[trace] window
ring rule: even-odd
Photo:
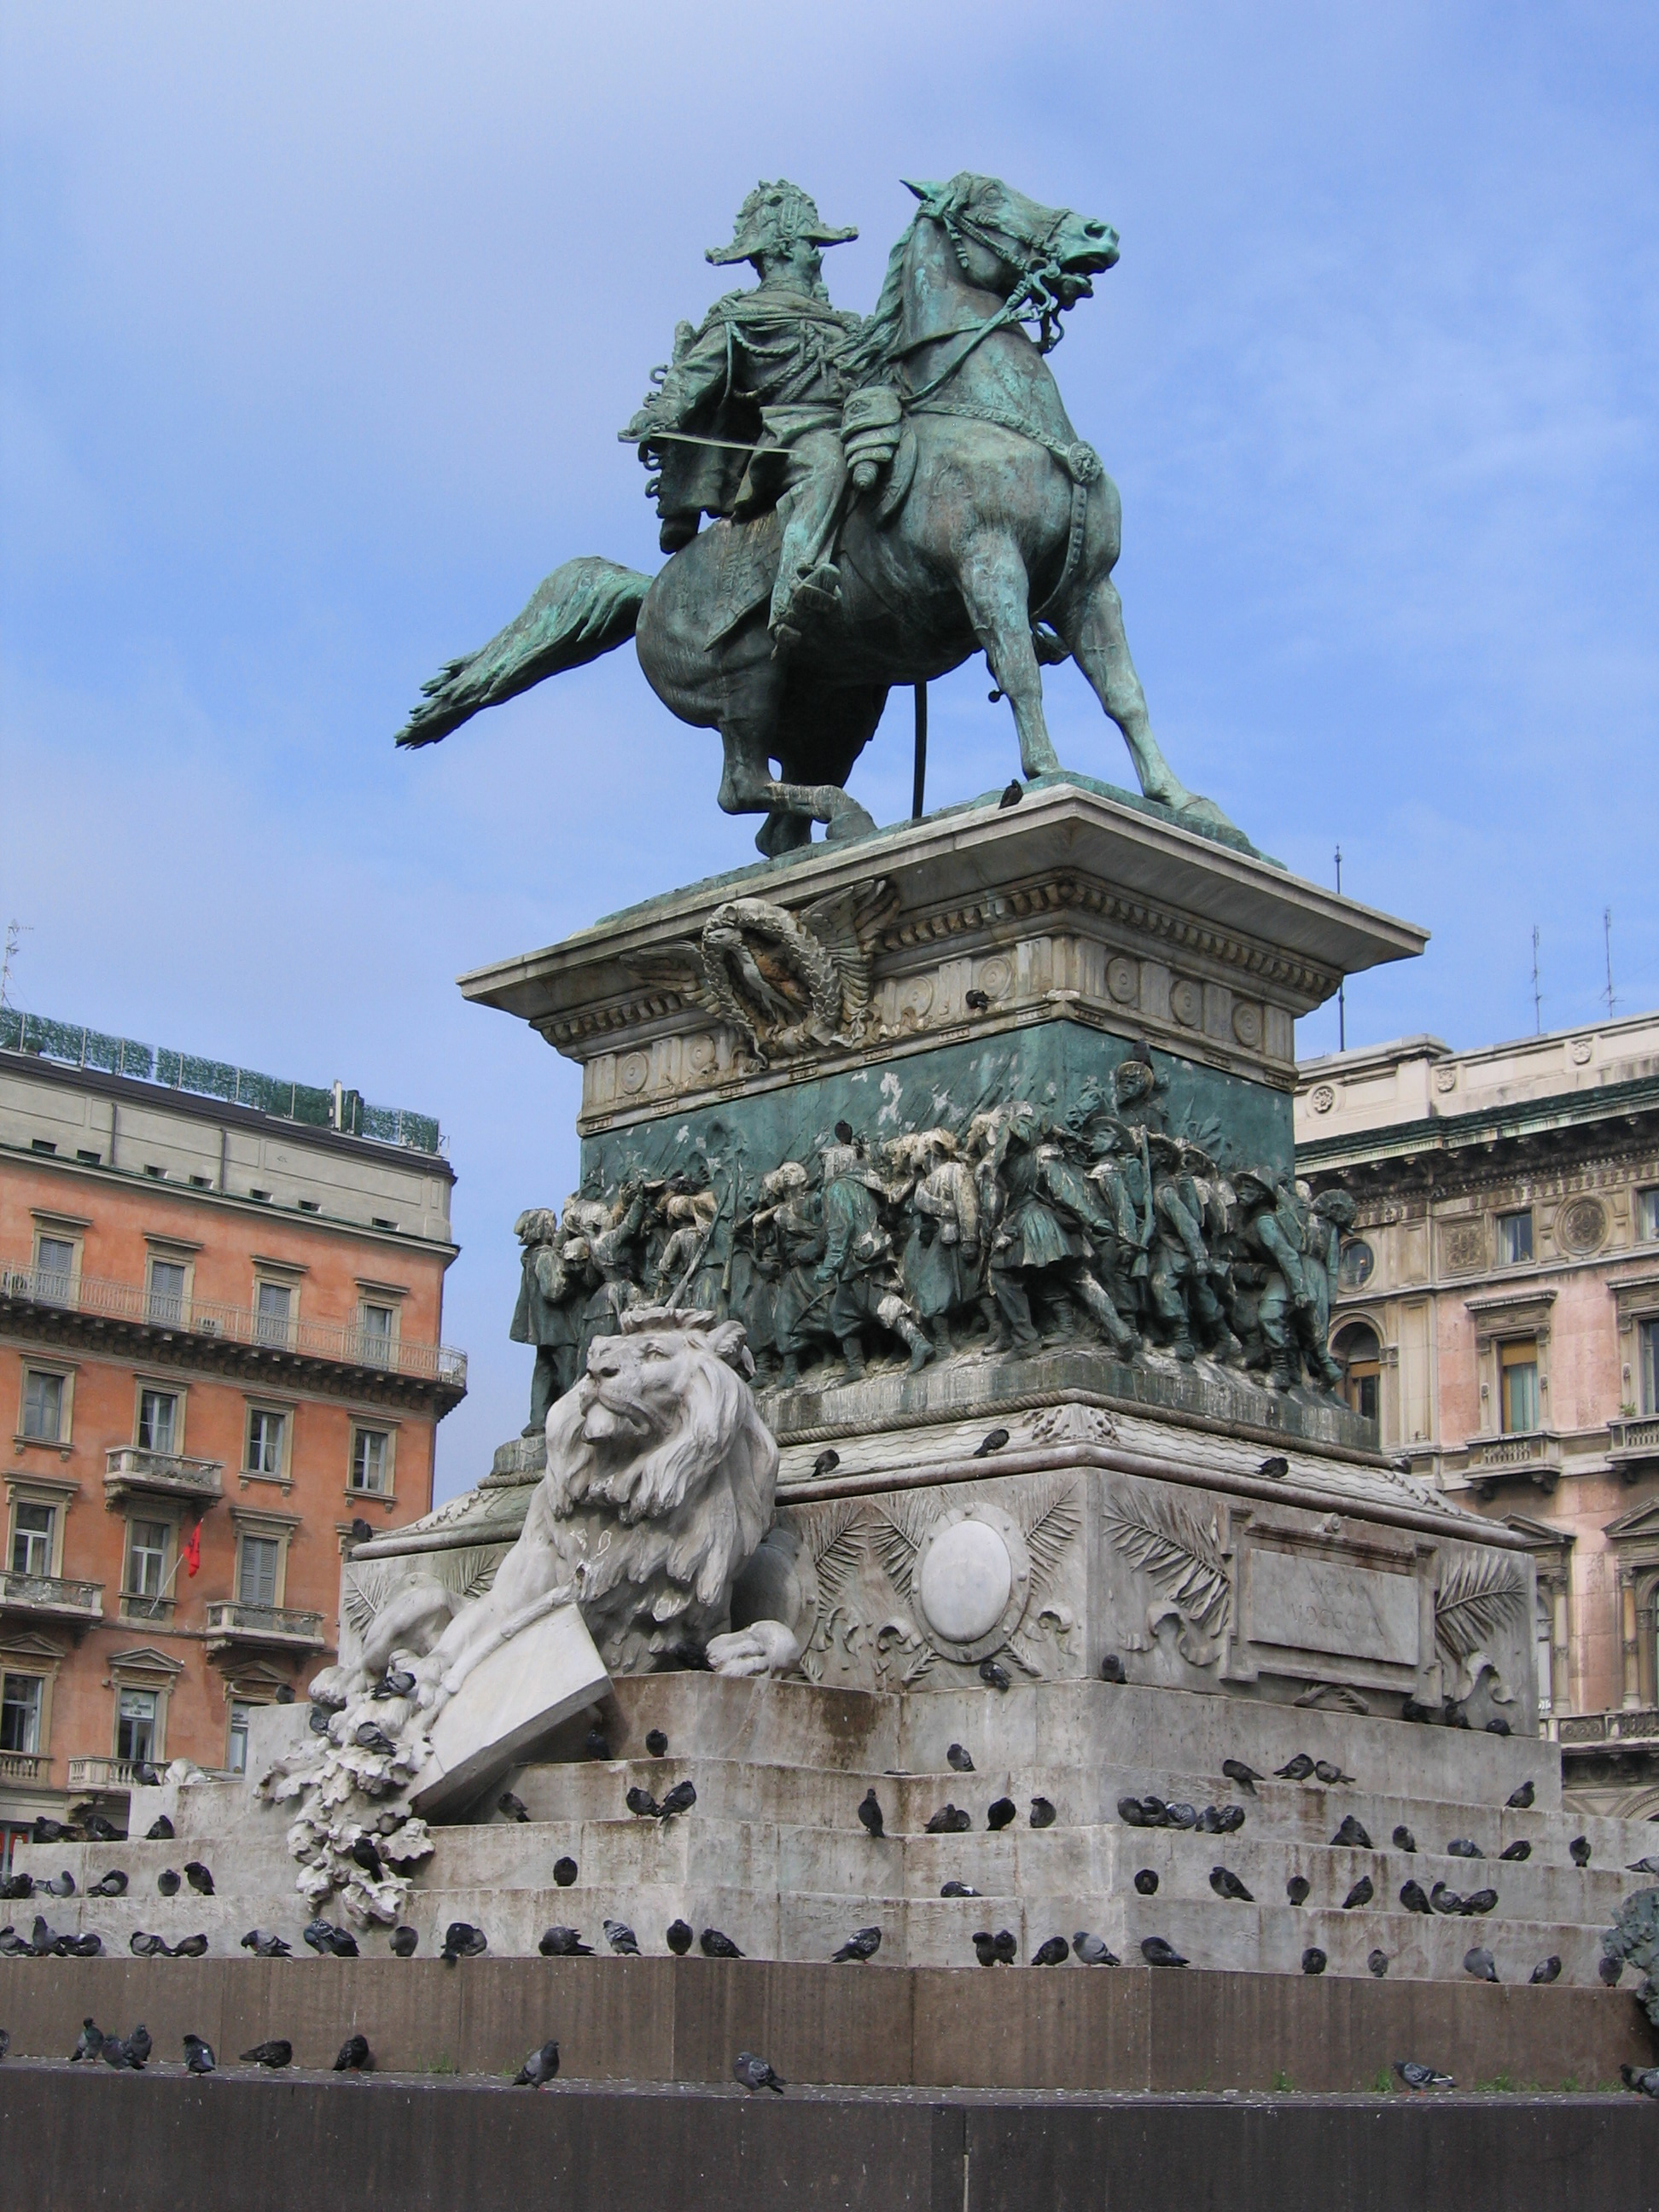
[[[56,1515],[56,1507],[31,1502],[19,1502],[14,1509],[11,1570],[15,1574],[45,1577],[52,1575]]]
[[[1503,1345],[1499,1351],[1501,1427],[1504,1433],[1528,1434],[1540,1427],[1539,1376],[1536,1342],[1528,1340]]]
[[[382,1493],[386,1487],[389,1437],[387,1431],[359,1427],[354,1433],[349,1486],[352,1490],[369,1493]]]
[[[251,1701],[234,1699],[230,1701],[227,1766],[229,1772],[243,1775],[246,1770],[249,1718],[254,1708]]]
[[[60,1375],[30,1370],[25,1373],[22,1403],[21,1435],[27,1438],[56,1443],[62,1442],[65,1378]]]
[[[365,1364],[388,1366],[392,1364],[396,1310],[392,1306],[365,1302],[361,1310],[362,1355]]]
[[[283,1474],[283,1455],[287,1417],[283,1413],[255,1407],[249,1409],[244,1472],[266,1476],[279,1477]]]
[[[237,1595],[239,1603],[269,1607],[276,1606],[280,1548],[278,1538],[242,1534],[240,1544]]]
[[[50,1156],[56,1154],[57,1146],[54,1141],[37,1138],[31,1140],[31,1148],[33,1152]]]
[[[1353,1290],[1361,1289],[1370,1279],[1375,1268],[1375,1255],[1372,1248],[1362,1239],[1353,1239],[1341,1245],[1338,1264],[1338,1281],[1344,1289]]]
[[[1509,1267],[1528,1263],[1533,1259],[1533,1220],[1531,1210],[1526,1209],[1497,1216],[1498,1260],[1500,1265]]]
[[[69,1304],[71,1301],[76,1253],[76,1247],[72,1240],[41,1234],[37,1240],[35,1294],[43,1304]]]
[[[154,1760],[157,1732],[158,1694],[153,1691],[122,1688],[118,1693],[118,1715],[115,1756],[119,1759],[135,1763]]]
[[[294,1294],[290,1285],[261,1279],[256,1285],[255,1340],[263,1344],[285,1346],[290,1341],[290,1320]]]
[[[138,1448],[164,1455],[172,1455],[177,1450],[180,1427],[179,1417],[180,1401],[177,1394],[149,1387],[140,1389],[137,1430]]]
[[[134,1521],[130,1525],[126,1595],[143,1600],[159,1601],[165,1596],[170,1528],[166,1522]]]
[[[1659,1414],[1659,1320],[1645,1320],[1639,1323],[1638,1332],[1642,1413],[1650,1415]]]
[[[1376,1420],[1379,1413],[1380,1344],[1375,1331],[1368,1326],[1358,1323],[1340,1332],[1332,1348],[1344,1371],[1340,1394],[1351,1408],[1367,1419]]]
[[[1640,1242],[1659,1241],[1659,1186],[1639,1190],[1637,1194],[1636,1207],[1637,1235]]]
[[[38,1754],[40,1746],[40,1728],[44,1686],[40,1677],[7,1674],[0,1678],[0,1752],[27,1755]]]
[[[146,1317],[150,1322],[165,1327],[179,1327],[184,1323],[188,1271],[184,1262],[153,1258],[149,1261]]]

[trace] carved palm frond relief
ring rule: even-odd
[[[908,1605],[911,1601],[913,1571],[917,1553],[936,1516],[930,1509],[908,1501],[896,1499],[890,1504],[876,1507],[871,1536],[878,1558],[892,1586]]]
[[[1115,1546],[1133,1566],[1147,1574],[1187,1620],[1213,1636],[1224,1632],[1231,1619],[1231,1592],[1226,1565],[1210,1534],[1194,1514],[1175,1500],[1151,1491],[1109,1493],[1104,1518]]]
[[[1464,1662],[1507,1631],[1523,1622],[1526,1585],[1525,1571],[1516,1562],[1498,1553],[1463,1553],[1451,1559],[1443,1568],[1436,1602],[1436,1638],[1456,1660]]]
[[[805,1522],[805,1534],[819,1588],[821,1610],[829,1611],[844,1602],[863,1559],[864,1547],[860,1507],[855,1501],[842,1501]]]
[[[1021,1501],[1018,1509],[1020,1525],[1032,1563],[1034,1597],[1040,1598],[1047,1593],[1064,1553],[1081,1528],[1081,1516],[1077,1500],[1077,1486],[1071,1478],[1059,1477],[1032,1488]]]

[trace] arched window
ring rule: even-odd
[[[1356,1322],[1344,1328],[1334,1340],[1331,1351],[1344,1371],[1340,1395],[1353,1411],[1369,1419],[1375,1420],[1379,1417],[1381,1346],[1375,1330],[1366,1323]]]

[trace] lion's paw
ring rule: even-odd
[[[803,1650],[799,1640],[791,1628],[776,1620],[759,1620],[741,1630],[709,1639],[706,1654],[711,1672],[730,1677],[777,1676],[786,1674],[797,1667]]]

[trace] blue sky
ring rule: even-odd
[[[837,302],[866,310],[910,203],[899,179],[978,168],[1118,226],[1123,258],[1074,314],[1054,366],[1071,413],[1122,490],[1126,620],[1162,742],[1177,769],[1299,872],[1327,880],[1340,839],[1346,889],[1432,929],[1427,957],[1349,990],[1351,1043],[1428,1029],[1462,1046],[1531,1030],[1531,929],[1540,927],[1546,1026],[1595,1018],[1608,905],[1620,1010],[1659,1002],[1654,851],[1659,649],[1659,15],[1645,6],[343,6],[74,8],[10,0],[0,33],[0,918],[27,924],[13,996],[33,1009],[439,1113],[460,1176],[446,1334],[472,1353],[472,1395],[441,1432],[440,1492],[464,1487],[521,1419],[526,1355],[505,1342],[516,1279],[513,1214],[571,1186],[577,1073],[514,1023],[460,1001],[453,976],[750,854],[753,824],[716,811],[717,741],[672,721],[625,652],[480,719],[439,749],[404,757],[389,742],[426,674],[498,628],[559,560],[592,551],[652,568],[659,557],[637,461],[615,438],[672,337],[723,286],[702,259],[756,177],[789,173],[863,237],[826,258]],[[977,661],[933,692],[929,798],[940,804],[1000,784],[1018,764],[1011,724]],[[1067,763],[1127,781],[1121,741],[1069,668],[1048,675],[1049,722]],[[908,702],[901,698],[852,785],[880,820],[908,811]],[[1304,1054],[1334,1045],[1334,1007],[1303,1025]]]

